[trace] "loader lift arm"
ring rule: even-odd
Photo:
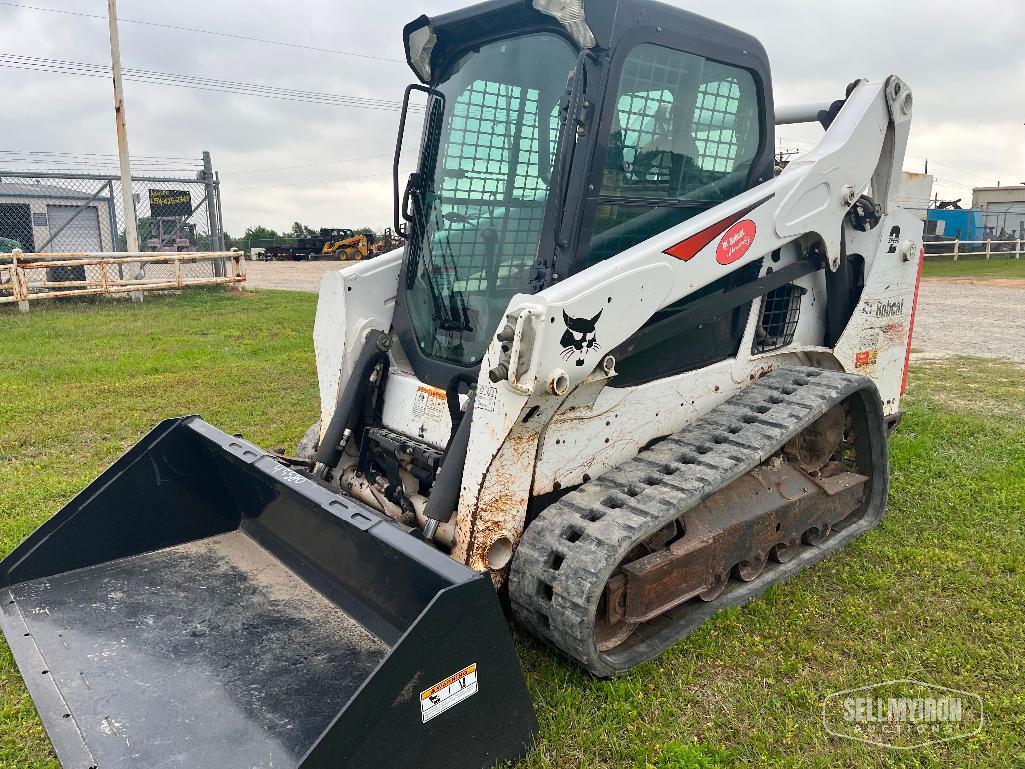
[[[617,347],[635,335],[651,315],[715,281],[802,238],[805,252],[818,243],[831,271],[839,267],[842,252],[841,237],[846,217],[870,182],[883,188],[882,198],[873,196],[884,216],[896,208],[897,185],[891,180],[899,177],[910,128],[910,90],[895,76],[885,83],[859,83],[817,147],[787,167],[778,177],[581,273],[576,274],[534,296],[520,296],[510,303],[505,316],[516,316],[528,309],[545,316],[565,312],[574,317],[589,317],[618,295],[638,297],[651,313],[621,318],[606,334],[608,348]],[[726,263],[721,258],[695,259],[699,255],[715,252],[712,247],[727,230],[744,219],[753,222],[755,234],[742,256]],[[542,326],[531,354],[545,358],[542,367],[555,365],[550,355],[551,335],[543,339]],[[593,369],[571,372],[570,386],[580,383]],[[865,163],[865,158],[879,158],[874,166]]]
[[[883,218],[902,215],[896,204],[896,185],[910,128],[911,92],[898,77],[882,82],[857,84],[816,148],[774,178],[620,254],[569,277],[535,295],[515,296],[504,315],[511,326],[525,318],[529,331],[515,348],[493,340],[484,361],[479,387],[488,387],[487,373],[508,370],[514,348],[518,363],[516,380],[536,383],[531,393],[507,386],[497,387],[495,412],[476,415],[463,486],[475,490],[461,498],[459,516],[473,521],[456,543],[456,552],[475,568],[485,568],[489,538],[500,528],[513,542],[525,523],[525,509],[516,517],[489,518],[480,500],[487,497],[486,480],[493,464],[489,450],[498,434],[508,443],[520,428],[522,416],[536,406],[544,414],[557,412],[559,402],[603,365],[610,350],[630,351],[630,345],[647,345],[639,331],[657,311],[738,270],[796,242],[804,261],[798,272],[822,258],[827,270],[839,269],[842,255],[841,236],[847,216],[871,181],[883,192],[878,204]],[[560,317],[592,318],[601,313],[597,331],[604,354],[586,356],[587,366],[565,366]],[[722,257],[716,252],[725,232],[749,222],[751,236],[739,258]],[[920,240],[912,236],[898,246],[908,257],[917,256]],[[553,398],[551,384],[562,377],[561,394]],[[481,543],[475,532],[488,531],[490,537]],[[654,340],[663,331],[656,327],[648,330]],[[522,492],[529,497],[529,474]],[[873,234],[877,237],[887,227],[877,227]],[[765,289],[776,284],[769,275]],[[672,328],[673,317],[663,323]]]

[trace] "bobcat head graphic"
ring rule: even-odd
[[[566,329],[560,341],[563,348],[561,356],[564,360],[568,361],[575,358],[575,366],[582,367],[585,363],[587,354],[592,350],[599,351],[601,347],[596,338],[596,325],[602,315],[602,311],[592,318],[574,318],[563,311],[563,315]]]

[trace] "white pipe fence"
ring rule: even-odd
[[[954,241],[926,243],[926,259],[951,259],[957,261],[962,258],[981,259],[1021,259],[1023,251],[1022,247],[1025,241],[1019,239],[1015,240]],[[952,250],[948,252],[936,252],[929,250],[939,246],[950,246]]]
[[[178,290],[192,287],[241,284],[246,280],[244,255],[235,249],[229,252],[187,252],[155,254],[151,252],[122,253],[28,254],[16,250],[9,254],[0,254],[0,305],[16,303],[22,312],[29,312],[29,302],[35,300],[87,296],[125,294],[140,292]]]

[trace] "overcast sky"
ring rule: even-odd
[[[743,29],[762,40],[773,63],[777,104],[839,98],[851,79],[899,74],[915,89],[915,120],[906,170],[922,171],[927,156],[941,196],[971,198],[971,185],[1025,182],[1025,2],[981,0],[968,4],[951,0],[862,0],[854,4],[809,0],[669,0],[674,4]],[[272,100],[129,82],[125,85],[132,155],[197,157],[207,148],[221,174],[226,225],[233,235],[256,223],[285,229],[296,219],[313,226],[385,226],[391,218],[390,161],[398,113]],[[313,91],[398,101],[411,74],[403,63],[320,52],[122,22],[123,66]],[[401,27],[412,18],[466,5],[459,0],[290,0],[286,2],[226,0],[176,0],[172,3],[119,0],[119,16],[396,59],[402,59]],[[0,150],[105,153],[116,152],[110,80],[0,68],[3,122]],[[33,10],[0,2],[0,53],[109,64],[107,29],[102,19]],[[22,5],[101,15],[107,10],[103,0],[20,0]],[[784,127],[779,132],[785,145],[806,147],[815,129]],[[251,172],[308,164],[312,167]]]

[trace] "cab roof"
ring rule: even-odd
[[[409,23],[404,30],[407,60],[422,82],[428,83],[445,70],[448,63],[467,49],[512,36],[547,31],[562,35],[572,42],[573,38],[557,19],[534,9],[532,0],[489,0],[451,12],[431,17],[424,15]],[[595,37],[597,51],[613,49],[622,37],[632,30],[644,27],[652,28],[669,46],[687,50],[687,39],[696,39],[739,51],[751,57],[758,67],[768,70],[768,57],[762,44],[753,36],[707,18],[656,0],[584,0],[585,19]],[[430,76],[425,78],[415,65],[410,50],[410,35],[428,26],[436,38],[430,56]]]

